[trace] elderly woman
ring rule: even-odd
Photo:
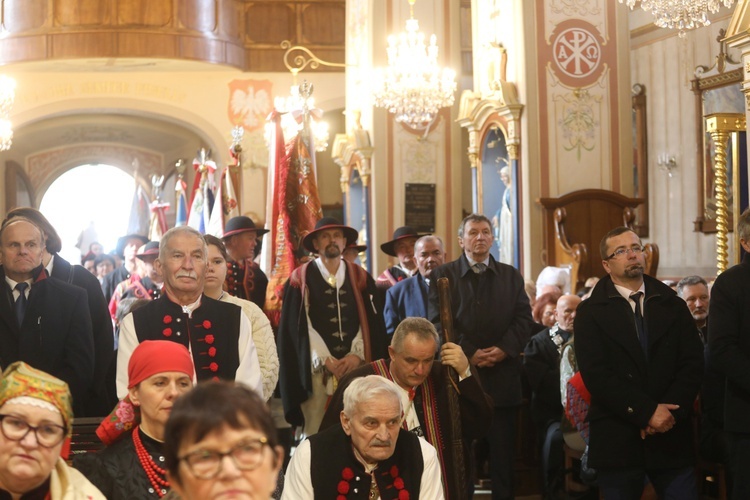
[[[68,467],[60,456],[64,440],[71,435],[73,415],[70,392],[66,383],[22,362],[15,362],[4,371],[0,384],[0,498],[67,500],[106,498],[80,472]]]
[[[245,387],[227,382],[212,381],[202,383],[179,400],[175,405],[166,427],[164,451],[169,480],[172,487],[169,498],[181,498],[185,500],[201,500],[217,498],[242,498],[268,500],[276,488],[279,471],[283,461],[283,449],[278,443],[272,418],[260,396]]]
[[[559,292],[552,292],[550,293],[546,293],[537,298],[535,305],[532,311],[532,315],[535,322],[547,328],[554,326],[556,321],[554,313],[555,311],[557,302],[561,295]]]
[[[272,395],[277,383],[279,375],[279,364],[274,335],[268,319],[261,309],[253,302],[235,297],[224,291],[223,287],[226,279],[228,254],[224,243],[218,238],[212,235],[204,235],[208,248],[208,264],[206,271],[204,294],[211,298],[240,306],[245,314],[250,320],[252,327],[252,336],[256,349],[261,372],[264,399],[267,401]]]
[[[96,433],[108,447],[91,458],[75,462],[76,466],[111,500],[162,498],[171,486],[167,480],[162,451],[165,426],[176,398],[192,388],[194,372],[192,357],[183,345],[169,341],[144,341],[137,346],[129,360],[128,371],[129,378],[128,395],[102,423]]]

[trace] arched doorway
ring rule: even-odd
[[[89,164],[72,168],[55,179],[46,191],[40,203],[40,210],[57,230],[63,242],[61,256],[73,263],[80,263],[81,253],[87,253],[90,242],[95,241],[101,242],[107,252],[115,248],[118,237],[124,235],[127,231],[136,184],[133,176],[114,166],[102,164]]]

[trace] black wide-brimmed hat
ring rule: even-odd
[[[142,259],[145,257],[154,257],[158,256],[159,252],[159,242],[155,241],[150,241],[142,246],[137,250],[136,257]]]
[[[270,231],[267,229],[256,227],[252,219],[246,216],[237,216],[230,219],[225,225],[223,237],[225,239],[239,233],[251,231],[255,231],[258,236],[262,236]]]
[[[387,242],[383,243],[380,247],[383,252],[390,256],[397,257],[395,250],[395,246],[397,242],[408,238],[419,238],[428,235],[428,233],[418,233],[416,230],[409,226],[403,226],[396,229],[393,234],[393,239]]]
[[[357,244],[356,240],[355,242],[350,243],[346,246],[345,250],[350,249],[354,249],[359,253],[364,251],[367,249],[367,245],[363,245]]]
[[[138,234],[130,234],[118,238],[116,249],[117,255],[123,256],[125,246],[127,241],[133,239],[138,239],[141,241],[141,245],[145,245],[149,241],[148,237]]]
[[[302,246],[310,252],[313,253],[317,253],[313,245],[313,241],[316,235],[323,230],[336,229],[341,229],[343,232],[346,239],[347,246],[351,243],[356,243],[358,236],[358,232],[353,228],[342,224],[336,219],[332,217],[324,217],[317,222],[314,230],[305,235],[302,241]]]

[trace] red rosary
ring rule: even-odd
[[[161,498],[165,495],[165,491],[170,488],[169,482],[165,479],[166,475],[166,471],[155,463],[149,452],[145,448],[141,440],[139,433],[139,425],[133,429],[132,435],[136,453],[139,459],[141,465],[156,493]]]

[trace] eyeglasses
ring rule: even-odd
[[[229,455],[233,460],[235,465],[239,470],[248,471],[256,469],[261,463],[263,459],[263,447],[269,443],[266,437],[256,439],[241,442],[226,452],[221,452],[210,450],[198,450],[185,455],[178,460],[185,462],[193,475],[200,479],[211,479],[218,475],[221,470],[224,457]]]
[[[615,257],[619,257],[632,254],[636,255],[640,255],[643,251],[643,247],[639,246],[628,248],[622,248],[615,251],[604,260],[609,260]]]
[[[0,415],[0,428],[4,436],[8,439],[14,441],[20,441],[24,439],[29,432],[33,431],[39,445],[46,448],[53,448],[62,442],[66,433],[66,428],[55,424],[47,423],[37,426],[33,426],[21,418],[11,415]]]

